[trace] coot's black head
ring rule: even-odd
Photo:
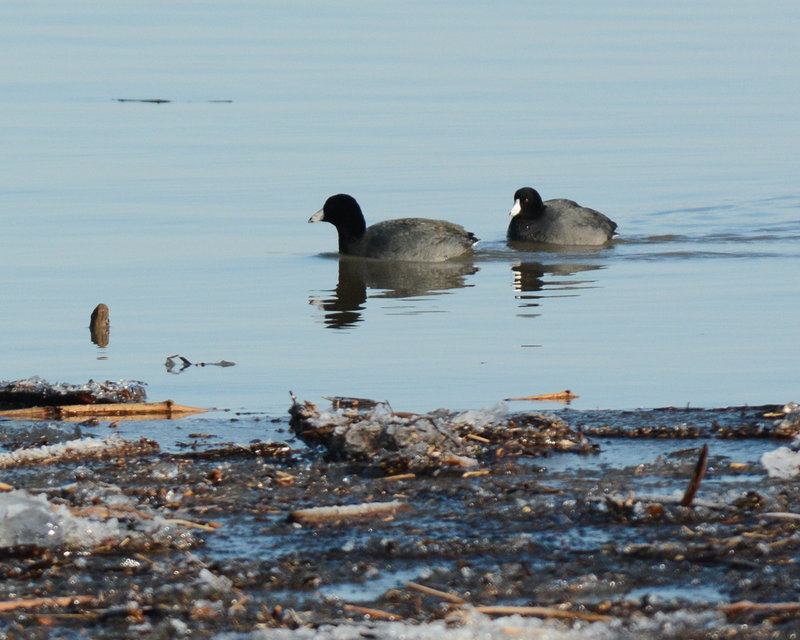
[[[308,222],[326,221],[334,225],[340,233],[344,233],[349,237],[357,237],[363,234],[366,227],[364,217],[360,207],[357,202],[352,196],[345,194],[338,194],[328,198],[324,204],[323,208],[310,218]]]
[[[534,189],[530,187],[524,187],[517,190],[514,195],[514,205],[510,213],[510,218],[521,214],[524,216],[537,216],[544,208],[540,194]]]

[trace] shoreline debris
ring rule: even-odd
[[[0,453],[0,468],[4,469],[32,464],[41,465],[72,461],[98,460],[123,456],[140,456],[158,453],[160,448],[157,442],[142,437],[137,441],[131,441],[115,436],[110,436],[105,438],[87,438],[67,441],[62,443],[29,448],[24,448],[6,453]]]
[[[479,411],[454,412],[441,409],[425,414],[394,412],[387,403],[380,403],[365,411],[341,408],[323,412],[312,402],[299,403],[292,394],[290,427],[295,434],[309,446],[323,446],[332,460],[348,460],[378,466],[389,473],[429,471],[447,466],[462,467],[477,466],[480,459],[516,456],[539,457],[555,452],[595,453],[600,449],[558,418],[536,413],[510,414],[503,404]]]

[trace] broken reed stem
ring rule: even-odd
[[[692,504],[701,482],[707,468],[708,450],[708,445],[704,443],[692,477],[681,502],[680,505],[684,507],[690,507]]]
[[[515,615],[546,617],[553,617],[573,619],[578,619],[588,621],[609,621],[614,620],[612,616],[597,614],[577,612],[547,607],[523,606],[498,606],[478,606],[474,607],[474,611],[488,615]]]
[[[75,595],[73,596],[50,597],[40,598],[24,599],[0,602],[0,612],[13,611],[19,609],[25,609],[43,607],[67,607],[73,605],[79,605],[88,604],[97,600],[97,596],[89,595]]]
[[[380,619],[390,621],[398,621],[403,620],[403,616],[377,609],[376,609],[349,604],[344,604],[343,610],[358,613],[368,616],[374,619]]]
[[[397,512],[410,509],[407,503],[400,501],[391,501],[389,502],[365,503],[352,505],[323,507],[316,507],[295,510],[291,512],[289,517],[292,521],[304,524],[311,524],[346,519],[368,517],[384,517],[393,515]]]
[[[467,601],[455,594],[450,592],[446,592],[430,587],[413,582],[407,582],[406,587],[410,589],[418,591],[427,595],[437,597],[447,602],[460,605],[467,604]]]

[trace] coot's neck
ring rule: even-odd
[[[340,253],[347,253],[350,248],[356,242],[363,237],[366,229],[364,218],[360,216],[356,219],[350,219],[346,221],[338,221],[335,225],[337,230],[339,249]]]

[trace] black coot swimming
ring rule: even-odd
[[[367,227],[360,207],[352,195],[338,194],[328,198],[322,209],[309,218],[309,222],[326,221],[334,225],[338,231],[339,252],[348,255],[385,260],[427,262],[442,262],[469,252],[478,239],[459,225],[445,221],[420,218],[407,218],[382,221]]]

